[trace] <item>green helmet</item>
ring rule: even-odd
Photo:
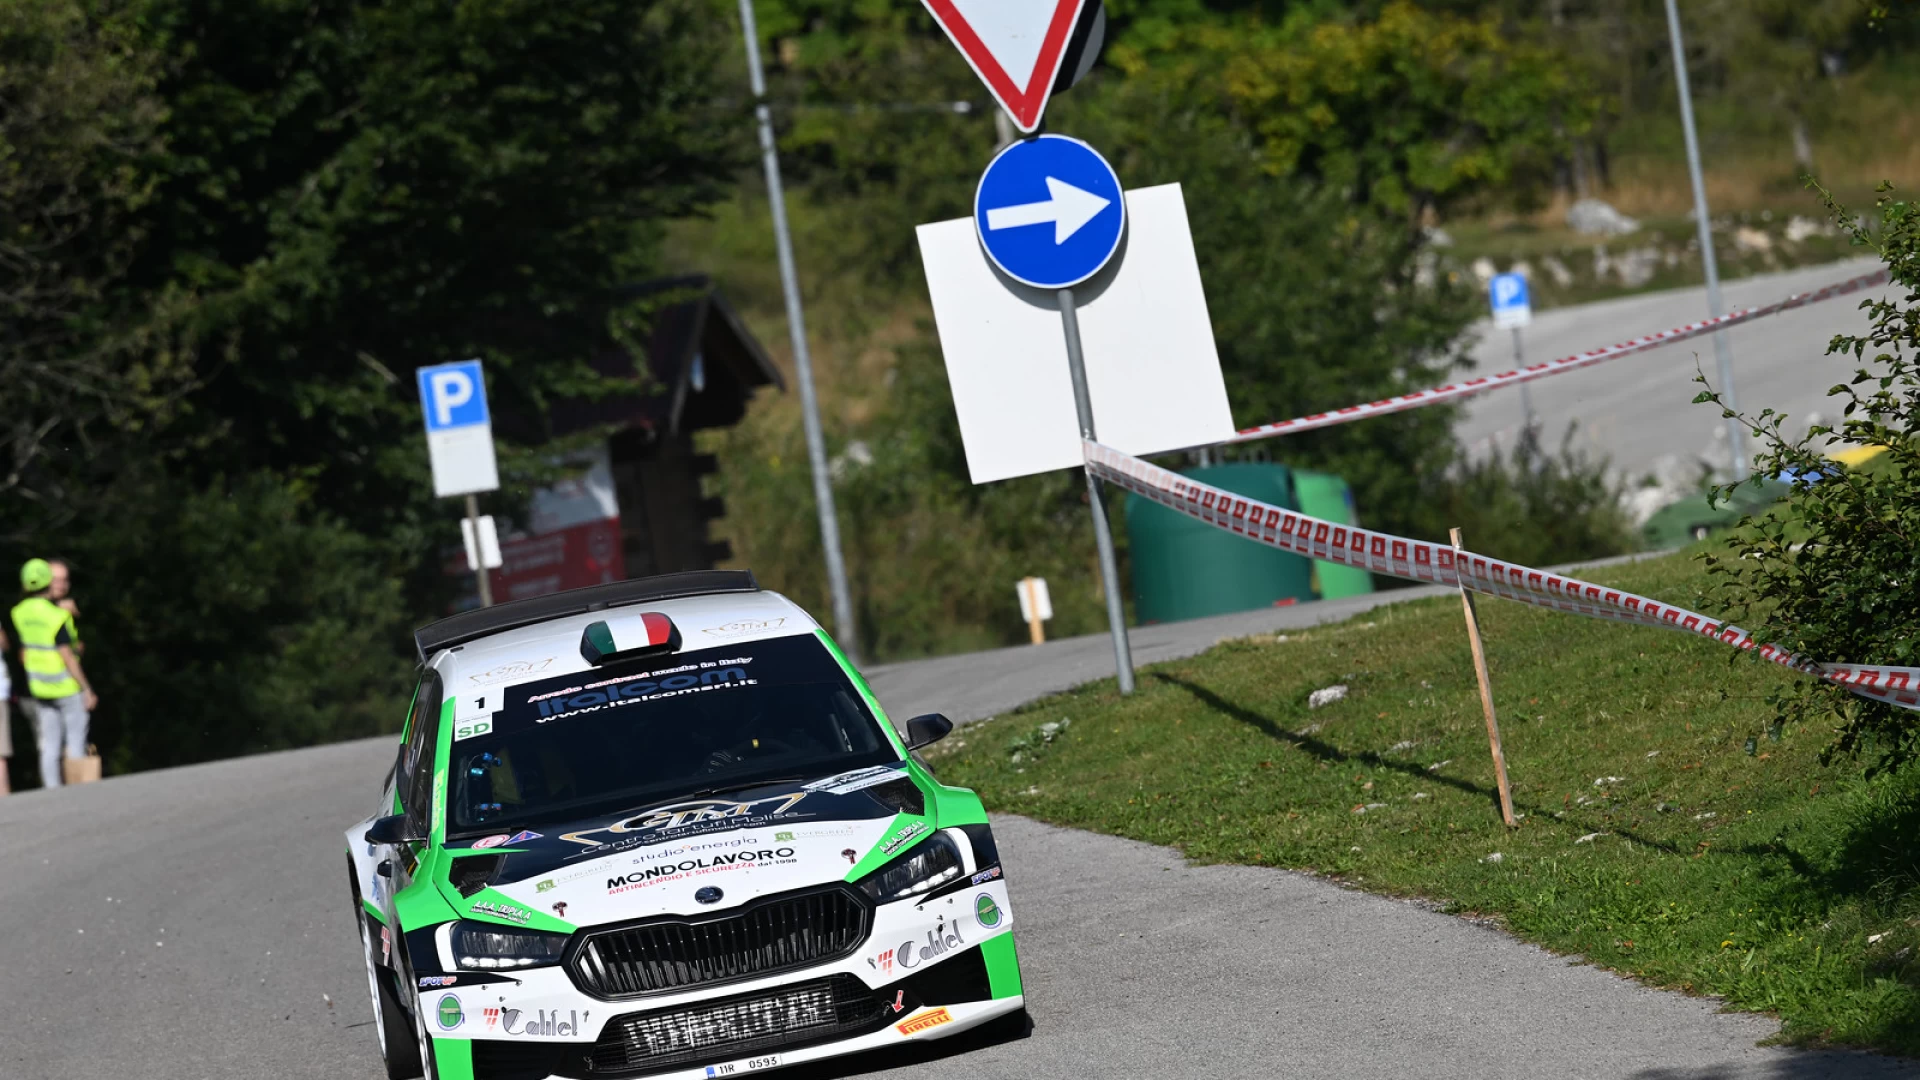
[[[52,580],[51,566],[46,559],[34,558],[24,563],[20,572],[21,584],[24,592],[37,592],[50,587]]]

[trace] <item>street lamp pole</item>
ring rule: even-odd
[[[1718,318],[1724,312],[1698,142],[1692,106],[1685,51],[1676,0],[1665,0],[1685,144],[1694,199],[1698,239],[1702,255],[1710,314]],[[1730,412],[1738,409],[1733,376],[1731,351],[1726,332],[1722,330],[1713,335],[1722,401]],[[1739,420],[1729,417],[1726,422],[1733,480],[1737,483],[1748,478],[1749,466],[1743,447],[1743,429]]]
[[[759,50],[752,0],[740,0],[739,6],[769,198],[803,414],[803,420],[834,615],[836,640],[849,657],[857,657],[857,633],[837,522],[837,515],[813,380],[812,368],[770,109]]]

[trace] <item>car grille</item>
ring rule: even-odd
[[[622,1075],[668,1068],[706,1060],[724,1060],[847,1035],[882,1024],[888,1005],[852,975],[841,974],[776,989],[676,1008],[617,1016],[606,1024],[590,1055],[590,1072],[597,1076]]]
[[[590,934],[569,963],[580,989],[602,998],[615,999],[768,976],[832,960],[850,953],[865,938],[868,908],[850,892],[837,887],[760,902],[739,912],[706,919],[674,918]]]

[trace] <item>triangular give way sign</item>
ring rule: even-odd
[[[1079,15],[1087,0],[921,0],[1022,133],[1038,129]]]

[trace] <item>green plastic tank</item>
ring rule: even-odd
[[[1236,536],[1137,495],[1128,496],[1125,506],[1136,617],[1142,623],[1168,622],[1311,600],[1310,560]],[[1187,477],[1285,509],[1299,510],[1291,471],[1283,465],[1235,463],[1186,471]]]
[[[1294,476],[1300,511],[1310,516],[1342,524],[1359,525],[1350,486],[1339,476],[1309,471],[1297,471]],[[1321,560],[1313,560],[1314,591],[1322,600],[1373,593],[1374,586],[1370,572]]]

